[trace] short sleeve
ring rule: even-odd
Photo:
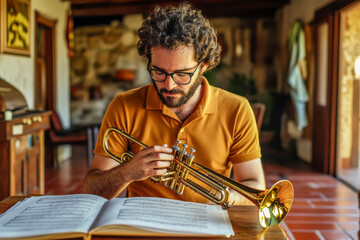
[[[234,131],[233,142],[231,147],[229,156],[229,160],[234,163],[239,163],[256,159],[261,157],[261,150],[259,142],[259,135],[254,114],[249,102],[245,99],[240,105],[237,113],[236,120],[234,124]]]

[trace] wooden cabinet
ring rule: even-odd
[[[44,194],[44,131],[50,127],[49,118],[51,112],[30,112],[22,116],[16,117],[11,121],[0,120],[0,200],[12,195]]]

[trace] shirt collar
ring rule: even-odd
[[[203,98],[199,104],[197,108],[197,110],[202,114],[200,115],[206,114],[210,114],[217,113],[218,111],[218,106],[217,99],[214,94],[213,89],[209,84],[205,77],[203,77],[202,83],[204,87],[204,93]],[[158,95],[153,83],[149,85],[147,92],[146,103],[146,109],[153,110],[161,110],[165,108],[167,108],[161,101]]]

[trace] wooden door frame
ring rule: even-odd
[[[332,86],[330,83],[332,59],[331,52],[332,54],[332,25],[333,17],[328,8],[324,8],[315,13],[315,18],[312,24],[314,32],[315,52],[315,73],[313,107],[313,119],[314,123],[313,132],[312,166],[317,171],[325,173],[329,173],[330,154],[331,144],[331,118],[330,120],[331,112]],[[319,70],[319,54],[318,56],[319,42],[318,31],[320,26],[325,23],[328,24],[328,56],[327,67],[326,102],[325,106],[318,104],[316,95],[318,95],[320,86],[319,85],[318,68]]]
[[[336,166],[337,127],[338,97],[338,86],[339,82],[338,78],[339,46],[340,20],[340,12],[344,9],[360,1],[358,0],[341,0],[332,3],[315,12],[315,17],[312,23],[315,35],[315,46],[318,46],[317,30],[319,25],[325,22],[329,24],[329,34],[328,49],[329,53],[328,57],[327,102],[326,106],[321,106],[317,104],[315,96],[313,100],[314,112],[313,145],[312,152],[312,166],[317,171],[335,176]],[[319,90],[317,74],[315,75],[314,92],[314,97]],[[315,67],[318,59],[315,52]]]
[[[45,63],[46,71],[46,106],[46,110],[50,110],[55,111],[56,109],[56,72],[55,49],[55,28],[58,20],[51,19],[44,16],[37,11],[35,11],[35,39],[38,34],[38,24],[42,25],[51,30],[47,33],[46,37],[47,43],[47,47],[46,52],[50,54],[46,54],[46,65]],[[38,49],[37,48],[37,43],[35,40],[35,60],[36,58]],[[37,78],[38,73],[35,65],[35,80],[39,78]]]

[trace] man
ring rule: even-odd
[[[99,134],[92,165],[84,181],[84,191],[108,198],[116,197],[127,188],[129,196],[148,196],[163,197],[198,202],[211,203],[207,199],[188,188],[180,195],[160,183],[152,183],[148,177],[163,175],[173,159],[171,146],[176,144],[177,139],[195,149],[195,161],[216,171],[223,175],[229,176],[232,167],[238,181],[249,186],[261,189],[265,187],[257,129],[253,113],[248,101],[244,98],[209,85],[203,74],[207,70],[214,68],[219,62],[221,49],[217,41],[216,32],[200,12],[188,4],[181,4],[177,7],[157,8],[147,17],[139,31],[138,53],[148,58],[148,70],[153,83],[144,87],[119,94],[110,104],[104,118]],[[143,149],[137,144],[117,134],[111,134],[108,140],[110,151],[119,156],[128,149],[136,155],[131,161],[121,165],[106,155],[103,149],[103,135],[108,127],[118,127],[140,141],[151,147]],[[230,203],[243,204],[248,202],[244,197],[232,191]]]

